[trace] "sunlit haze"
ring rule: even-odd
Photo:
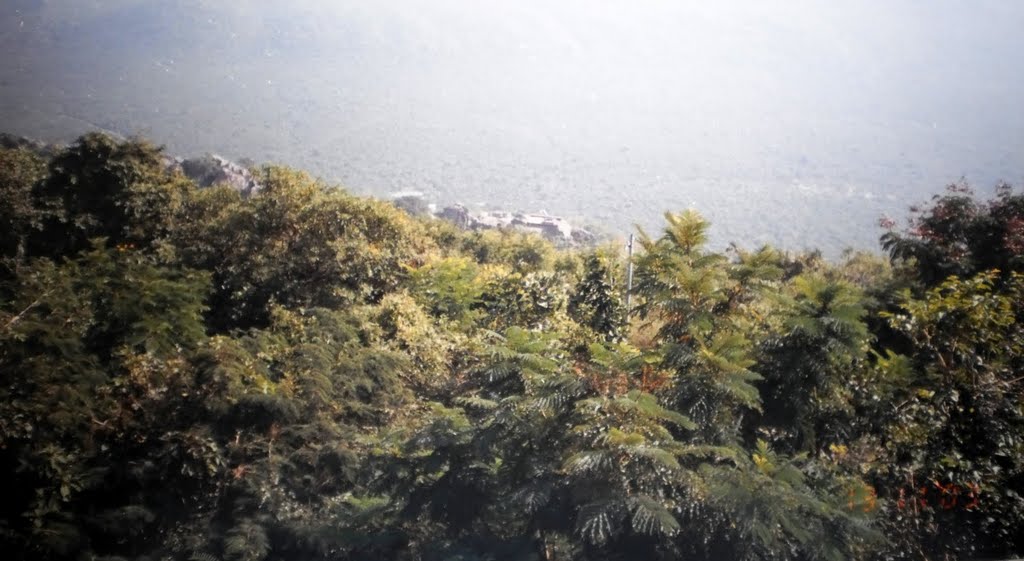
[[[364,195],[417,190],[433,202],[556,213],[619,236],[636,224],[657,229],[662,210],[694,207],[711,220],[714,246],[736,241],[747,247],[769,242],[794,250],[817,245],[833,255],[846,246],[875,249],[880,215],[904,216],[906,208],[963,176],[987,196],[1000,178],[1018,184],[1024,167],[1024,63],[1024,3],[1007,1],[596,2],[312,1],[281,2],[6,0],[0,11],[0,118],[6,131],[56,142],[98,127],[125,135],[142,134],[185,156],[209,152],[301,167]]]

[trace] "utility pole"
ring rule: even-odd
[[[626,310],[627,318],[631,310],[631,298],[633,279],[633,262],[632,260],[633,254],[634,236],[631,232],[627,245],[627,277],[626,300]]]

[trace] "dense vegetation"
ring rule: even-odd
[[[705,249],[707,223],[694,212],[667,215],[663,232],[640,236],[632,309],[624,308],[624,256],[614,248],[559,252],[537,238],[506,232],[466,232],[318,182],[301,173],[271,166],[257,171],[263,188],[248,198],[226,187],[197,188],[148,143],[90,135],[45,158],[21,147],[0,150],[0,468],[5,490],[0,509],[0,547],[9,559],[82,560],[533,559],[941,559],[1024,553],[1024,197],[1004,187],[987,203],[958,187],[913,214],[909,228],[890,226],[882,241],[892,260],[856,253],[836,264],[766,248],[717,254]]]

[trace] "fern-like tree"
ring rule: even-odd
[[[665,359],[665,367],[676,372],[675,406],[697,422],[699,435],[708,443],[736,442],[744,410],[757,410],[760,406],[758,392],[753,383],[761,378],[751,370],[750,344],[731,313],[735,308],[729,304],[753,284],[748,278],[745,285],[730,277],[730,266],[724,256],[705,250],[709,223],[692,210],[678,215],[666,214],[667,224],[661,237],[655,240],[643,234],[640,239],[644,252],[637,259],[637,293],[641,300],[637,308],[639,315],[657,327],[657,342]]]
[[[763,415],[756,421],[777,435],[776,443],[788,450],[815,453],[833,443],[850,441],[857,435],[850,432],[855,411],[852,402],[854,372],[866,364],[869,336],[864,320],[866,313],[864,295],[848,283],[811,273],[795,277],[778,296],[774,316],[777,322],[759,344],[759,370],[765,378],[759,385],[764,402]]]
[[[625,308],[622,301],[620,288],[616,285],[608,258],[594,252],[585,258],[583,276],[577,284],[568,302],[568,313],[577,322],[588,327],[606,341],[613,342],[622,339],[625,323]]]

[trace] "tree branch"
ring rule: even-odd
[[[23,318],[25,314],[29,312],[33,308],[39,305],[44,297],[48,295],[51,291],[47,290],[20,312],[12,317],[0,330],[0,332],[6,331]]]

